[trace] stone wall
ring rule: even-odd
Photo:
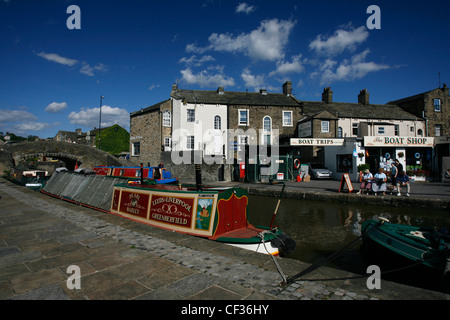
[[[202,181],[208,182],[221,181],[232,181],[233,165],[216,163],[208,164],[213,161],[207,161],[207,164],[202,157],[201,152],[187,151],[176,152],[177,158],[174,163],[172,159],[172,152],[161,152],[161,159],[164,165],[172,174],[172,176],[177,178],[182,181],[195,181],[195,162],[201,162],[202,176]],[[185,159],[184,163],[178,164],[178,163],[180,159]]]
[[[172,102],[168,100],[158,105],[145,109],[141,112],[134,112],[130,118],[130,160],[136,164],[143,163],[144,165],[157,166],[160,161],[160,154],[164,146],[164,138],[166,137],[171,138],[171,127],[162,127],[162,117],[164,110],[172,111]],[[133,144],[138,142],[140,143],[140,155],[133,155]]]

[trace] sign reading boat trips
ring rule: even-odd
[[[186,198],[170,196],[162,195],[164,196],[156,195],[152,195],[151,202],[149,219],[159,222],[167,223],[183,227],[191,228],[192,214],[194,202],[194,198]]]
[[[381,137],[367,136],[364,139],[364,146],[367,147],[377,146],[388,147],[392,147],[396,146],[401,147],[434,147],[434,137],[417,137],[385,136]]]
[[[290,140],[291,146],[340,146],[344,145],[344,139],[324,138],[291,138]]]

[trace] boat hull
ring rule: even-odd
[[[87,175],[64,172],[55,172],[47,184],[41,192],[71,202],[163,229],[204,238],[236,246],[257,252],[275,254],[289,254],[295,247],[295,242],[279,230],[262,227],[255,227],[248,223],[247,216],[248,197],[245,188],[205,188],[198,190],[194,187],[155,183],[147,185],[142,185],[123,177],[116,177],[101,175]]]
[[[367,232],[366,236],[363,240],[363,252],[366,258],[374,263],[384,264],[388,263],[392,266],[398,267],[403,266],[417,266],[421,265],[445,275],[448,265],[449,249],[447,241],[437,236],[434,229],[430,228],[424,228],[412,226],[387,223],[382,224],[378,221],[374,220],[366,220],[362,226],[362,233]]]

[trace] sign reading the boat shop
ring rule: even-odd
[[[379,146],[392,146],[409,147],[407,146],[416,147],[434,147],[434,137],[422,137],[388,136],[377,137],[371,136],[365,136],[364,139],[364,147]]]
[[[126,213],[144,218],[147,218],[147,211],[149,199],[149,194],[139,193],[135,192],[131,192],[123,190],[122,192],[120,206],[120,211]]]
[[[149,219],[157,222],[161,222],[170,224],[182,227],[190,228],[191,226],[193,207],[194,203],[194,198],[186,198],[173,196],[161,195],[152,195],[151,201],[150,214]]]

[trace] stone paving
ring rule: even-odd
[[[107,300],[184,300],[356,300],[399,299],[430,299],[449,300],[449,295],[405,286],[385,281],[381,290],[368,290],[365,278],[351,279],[354,275],[347,272],[323,267],[288,286],[282,285],[282,278],[270,257],[207,240],[158,229],[116,216],[79,206],[35,192],[0,178],[0,299],[21,300],[67,300],[78,299]],[[276,258],[283,272],[292,275],[308,267],[306,263],[283,258]],[[68,283],[73,278],[67,268],[72,265],[78,266],[81,272],[80,289],[69,289]],[[349,277],[349,279],[323,282],[319,281],[308,281],[308,277],[314,278],[336,278]]]

